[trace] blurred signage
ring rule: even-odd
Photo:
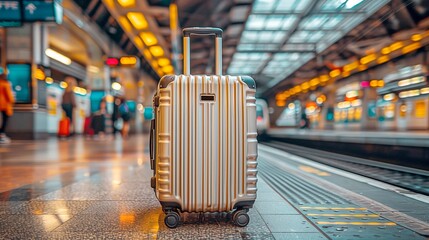
[[[139,59],[135,56],[124,56],[120,58],[120,62],[121,66],[132,67],[139,67]]]
[[[7,64],[7,68],[9,72],[8,78],[12,85],[12,89],[17,103],[31,103],[31,91],[32,87],[31,84],[31,64]]]
[[[61,1],[57,0],[45,0],[35,1],[23,0],[24,16],[24,21],[30,21],[28,22],[39,21],[54,21],[59,24],[63,23],[62,22],[63,14],[63,10],[61,5]]]
[[[134,56],[123,56],[119,58],[115,58],[111,57],[107,58],[105,64],[111,67],[120,67],[118,66],[127,67],[138,68],[140,65],[140,61],[138,57]]]
[[[111,67],[115,67],[119,65],[119,59],[117,58],[110,57],[106,59],[106,65],[110,66]]]
[[[8,27],[19,26],[22,24],[21,21],[21,2],[19,1],[0,1],[0,27]]]
[[[23,0],[19,1],[0,1],[0,27],[7,27],[20,26],[24,22],[47,21],[53,21],[59,24],[63,23],[62,22],[63,14],[63,9],[61,5],[62,0],[35,0],[31,1],[27,0]]]

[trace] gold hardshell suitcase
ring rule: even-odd
[[[150,145],[151,157],[151,166],[154,172],[151,183],[166,215],[164,221],[167,226],[171,228],[177,227],[180,221],[179,212],[229,212],[235,210],[232,215],[233,222],[239,226],[246,226],[250,220],[247,212],[253,205],[256,198],[257,185],[257,141],[255,91],[255,82],[250,76],[237,76],[221,75],[221,68],[222,30],[218,28],[187,28],[183,30],[184,40],[184,75],[166,75],[160,81],[154,97],[154,105],[155,119],[152,120]],[[215,35],[216,51],[216,75],[190,75],[190,36],[195,35]]]

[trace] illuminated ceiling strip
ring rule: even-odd
[[[422,38],[417,42],[412,39],[414,35],[410,37],[412,42],[407,45],[402,41],[394,43],[386,47],[382,48],[378,55],[375,53],[370,54],[360,59],[360,62],[367,63],[374,62],[372,61],[377,60],[371,67],[384,63],[388,61],[393,58],[401,56],[416,50],[424,46],[429,44],[429,40],[423,44],[421,40],[428,39],[429,35],[429,30],[421,34]],[[350,76],[351,72],[345,70],[350,70],[355,68],[357,62],[353,62],[343,67],[343,72],[339,69],[334,70],[329,73],[332,79],[338,80]],[[287,90],[291,93],[289,97],[301,92],[301,90],[297,91],[296,86],[292,88]],[[385,53],[394,54],[392,53],[399,50],[402,49],[402,52],[395,52],[399,54],[391,58],[389,55],[382,55]],[[359,68],[364,65],[359,65],[358,71],[366,70],[369,67],[364,64],[365,68],[359,69]],[[285,97],[283,101],[286,101],[288,97]],[[410,97],[404,93],[403,96]],[[302,87],[302,83],[299,85],[297,85]],[[337,79],[335,78],[340,77]]]
[[[45,54],[49,57],[62,63],[66,65],[70,65],[72,63],[71,59],[62,54],[59,53],[49,48],[45,50]]]
[[[164,14],[168,15],[168,9],[153,8],[144,0],[135,1],[135,4],[129,8],[121,6],[119,2],[111,0],[102,0],[110,13],[118,22],[128,37],[134,44],[154,70],[159,76],[165,75],[159,67],[157,61],[153,61],[153,57],[148,48],[145,47],[140,36],[141,30],[145,29],[150,32],[155,36],[157,36],[160,30],[155,20],[151,14]],[[167,48],[167,44],[163,38],[157,38],[158,45],[157,46],[161,48],[164,56],[170,56],[169,49]],[[122,0],[122,3],[126,5],[131,5],[131,3],[128,4],[128,0]],[[144,29],[144,23],[141,16],[143,16],[147,25]],[[137,25],[135,30],[131,25]],[[130,10],[132,14],[129,16]]]

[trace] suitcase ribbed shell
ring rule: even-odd
[[[219,212],[230,211],[234,209],[235,204],[248,201],[252,202],[256,199],[257,165],[257,143],[255,89],[248,86],[240,77],[232,76],[178,75],[180,76],[168,76],[175,79],[166,86],[159,87],[157,94],[159,98],[159,107],[155,108],[156,124],[155,138],[156,174],[156,190],[157,196],[161,203],[177,203],[183,212]]]

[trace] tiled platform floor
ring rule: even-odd
[[[146,151],[147,141],[146,136],[138,136],[125,141],[108,138],[99,141],[89,140],[79,137],[64,141],[53,139],[45,141],[17,141],[7,146],[0,146],[0,206],[0,239],[327,239],[318,230],[261,179],[258,185],[258,198],[254,208],[250,212],[251,222],[246,228],[235,227],[226,215],[219,216],[207,215],[201,220],[197,214],[184,215],[184,222],[178,229],[168,229],[163,222],[164,215],[150,185],[151,172]]]

